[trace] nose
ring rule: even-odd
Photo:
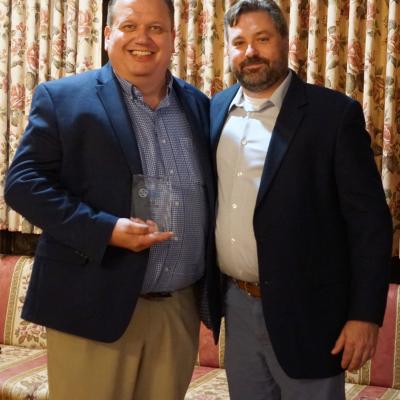
[[[149,39],[149,35],[147,29],[144,27],[142,27],[137,29],[134,36],[135,42],[140,43],[147,43]]]
[[[252,45],[254,44],[249,43],[246,49],[245,53],[246,57],[251,57],[258,54],[258,53],[257,49]]]

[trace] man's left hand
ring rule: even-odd
[[[356,370],[362,367],[375,353],[379,330],[379,326],[374,323],[362,321],[351,320],[346,322],[334,347],[330,353],[334,355],[343,350],[343,354],[341,363],[341,367],[350,371]]]

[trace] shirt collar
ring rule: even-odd
[[[280,110],[284,99],[290,84],[292,75],[290,68],[289,71],[285,79],[273,93],[270,98],[266,98],[264,102],[255,109],[251,111],[261,111],[266,108],[266,106],[271,104],[276,107]],[[240,86],[238,91],[232,101],[229,107],[229,113],[233,107],[240,107],[247,108],[242,86]]]
[[[129,81],[121,77],[114,71],[114,73],[117,78],[124,93],[129,97],[135,98],[143,102],[143,95],[141,91]],[[169,70],[167,72],[166,77],[167,91],[166,96],[162,100],[158,106],[169,106],[169,98],[172,91],[173,85],[173,77]]]

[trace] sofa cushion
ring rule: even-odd
[[[400,400],[400,391],[395,389],[388,388],[375,386],[370,386],[347,383],[345,384],[346,396],[346,400],[379,400],[377,399],[385,400],[383,399],[392,400]]]
[[[45,349],[32,349],[16,346],[2,345],[0,357],[0,399],[17,399],[44,400],[48,399],[47,370],[47,358]]]
[[[27,288],[31,274],[33,261],[33,257],[20,256],[0,255],[0,343],[9,345],[13,345],[39,349],[46,348],[46,333],[44,327],[22,320],[20,316],[26,293]]]
[[[201,367],[195,367],[191,383],[185,396],[185,400],[229,400],[229,396],[227,383],[225,369],[217,368]]]

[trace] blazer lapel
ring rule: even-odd
[[[256,202],[256,207],[266,195],[270,188],[274,178],[295,134],[300,123],[304,115],[304,111],[303,107],[306,103],[306,99],[304,91],[304,84],[292,70],[292,75],[291,82],[284,100],[273,131],[270,144],[267,153],[259,190]]]
[[[110,63],[100,69],[99,83],[97,86],[98,95],[111,122],[115,134],[121,146],[121,149],[128,163],[130,169],[132,173],[142,173],[142,168],[140,160],[140,155],[135,135],[125,103],[122,96],[121,89],[112,71]]]

